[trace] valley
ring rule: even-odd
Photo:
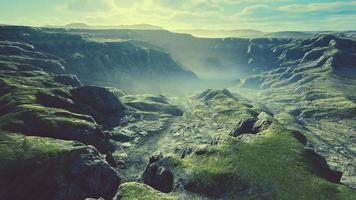
[[[356,192],[356,42],[351,33],[335,32],[330,33],[316,32],[304,37],[276,37],[277,33],[272,37],[247,39],[235,38],[203,38],[161,30],[110,29],[42,28],[15,26],[0,26],[0,197],[7,199],[100,199],[265,199],[354,199]]]

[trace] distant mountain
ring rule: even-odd
[[[161,27],[148,24],[142,24],[124,25],[90,25],[83,23],[72,23],[62,26],[53,26],[49,25],[44,27],[51,28],[59,28],[78,29],[121,29],[140,30],[162,30],[163,28]]]
[[[84,29],[88,29],[92,28],[92,27],[84,23],[70,23],[72,24],[68,24],[63,27],[68,28]]]
[[[291,31],[269,32],[265,32],[257,30],[251,29],[226,30],[220,30],[198,29],[187,29],[185,30],[173,30],[174,32],[181,33],[186,33],[194,35],[192,36],[207,38],[306,38],[310,37],[319,32],[311,32],[295,31]]]
[[[194,36],[198,37],[217,38],[235,37],[242,38],[251,38],[262,37],[264,34],[264,32],[256,30],[250,29],[229,30],[218,30],[200,29],[187,29],[183,30],[173,30],[174,32],[181,33],[188,33],[193,35]]]
[[[313,32],[309,32],[295,31],[282,31],[280,32],[267,33],[266,32],[265,37],[272,38],[289,38],[298,39],[298,38],[302,39],[306,38],[311,37],[315,34]]]

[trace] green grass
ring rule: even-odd
[[[78,150],[86,148],[86,146],[74,143],[74,142],[43,137],[33,136],[25,136],[21,134],[0,131],[0,169],[5,166],[14,162],[19,162],[19,166],[24,160],[24,162],[28,161],[31,162],[38,159],[43,159],[44,161],[46,157],[51,157],[55,156],[59,153],[69,152],[77,149]]]
[[[144,95],[127,95],[122,97],[121,98],[121,99],[125,104],[134,108],[138,110],[141,114],[146,115],[172,115],[177,116],[182,115],[182,111],[176,106],[169,103],[166,98],[162,96]]]
[[[181,166],[186,170],[191,171],[191,175],[188,179],[188,190],[203,194],[207,194],[213,197],[224,197],[230,199],[338,199],[355,199],[356,191],[339,184],[332,183],[314,174],[312,168],[304,154],[304,147],[294,138],[278,123],[274,123],[270,128],[261,135],[247,142],[242,142],[237,139],[232,138],[206,155],[197,155],[181,160]]]
[[[25,136],[13,133],[7,133],[1,132],[0,135],[0,168],[8,162],[15,160],[29,160],[39,158],[39,157],[58,152],[67,149],[72,148],[73,142],[62,141],[46,138],[31,136]]]
[[[205,119],[212,119],[219,124],[220,124],[231,130],[240,120],[242,120],[257,116],[260,110],[255,111],[251,105],[245,104],[240,102],[234,98],[230,97],[231,96],[225,94],[219,90],[217,90],[215,95],[207,100],[201,100],[200,103],[194,106],[194,114],[199,117]]]
[[[125,183],[120,186],[119,189],[119,199],[122,200],[138,200],[142,199],[149,200],[173,200],[178,198],[173,195],[167,194],[159,192],[160,191],[155,190],[149,186],[144,184],[133,182],[128,182],[130,183]]]

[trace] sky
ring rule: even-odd
[[[307,31],[330,30],[356,30],[356,0],[300,0],[0,0],[0,24],[7,24],[37,26],[50,25],[63,25],[71,23],[84,23],[92,25],[110,25],[151,24],[172,30],[181,29],[209,29],[216,30],[223,29],[227,30],[238,29],[255,29],[268,32],[279,31]]]

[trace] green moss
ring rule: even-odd
[[[73,142],[41,137],[19,135],[14,133],[8,133],[0,132],[0,193],[2,198],[7,199],[53,199],[53,195],[59,190],[62,183],[72,183],[78,178],[73,178],[73,165],[82,159],[82,155],[86,155],[92,151],[89,147],[82,145]]]
[[[227,129],[230,130],[241,120],[247,119],[252,117],[256,117],[258,114],[251,105],[244,104],[239,101],[235,98],[218,91],[216,95],[209,97],[209,100],[203,99],[199,102],[201,103],[196,104],[193,109],[195,115],[206,120],[212,120],[219,124],[223,126]]]
[[[355,190],[339,184],[332,183],[312,173],[312,169],[307,160],[303,155],[305,150],[303,146],[294,138],[278,123],[274,123],[271,127],[260,136],[254,138],[246,142],[239,141],[238,139],[232,138],[216,148],[216,151],[207,155],[196,155],[180,161],[184,169],[193,170],[188,182],[187,189],[191,191],[216,197],[248,199],[328,199],[352,199],[356,194]]]
[[[141,95],[126,95],[121,98],[125,104],[134,108],[143,113],[141,114],[152,114],[165,115],[169,114],[170,115],[179,116],[183,114],[181,110],[176,106],[168,103],[167,99],[163,96]]]
[[[119,189],[119,199],[122,200],[137,200],[141,199],[150,200],[173,200],[178,198],[173,195],[171,195],[159,192],[160,191],[155,190],[149,186],[144,184],[133,182],[128,182],[130,183],[125,183],[120,186]]]
[[[25,136],[18,134],[12,133],[0,132],[0,169],[11,163],[15,161],[19,161],[32,160],[38,159],[52,155],[53,155],[59,152],[74,149],[74,143],[72,142],[39,137],[33,136]]]

